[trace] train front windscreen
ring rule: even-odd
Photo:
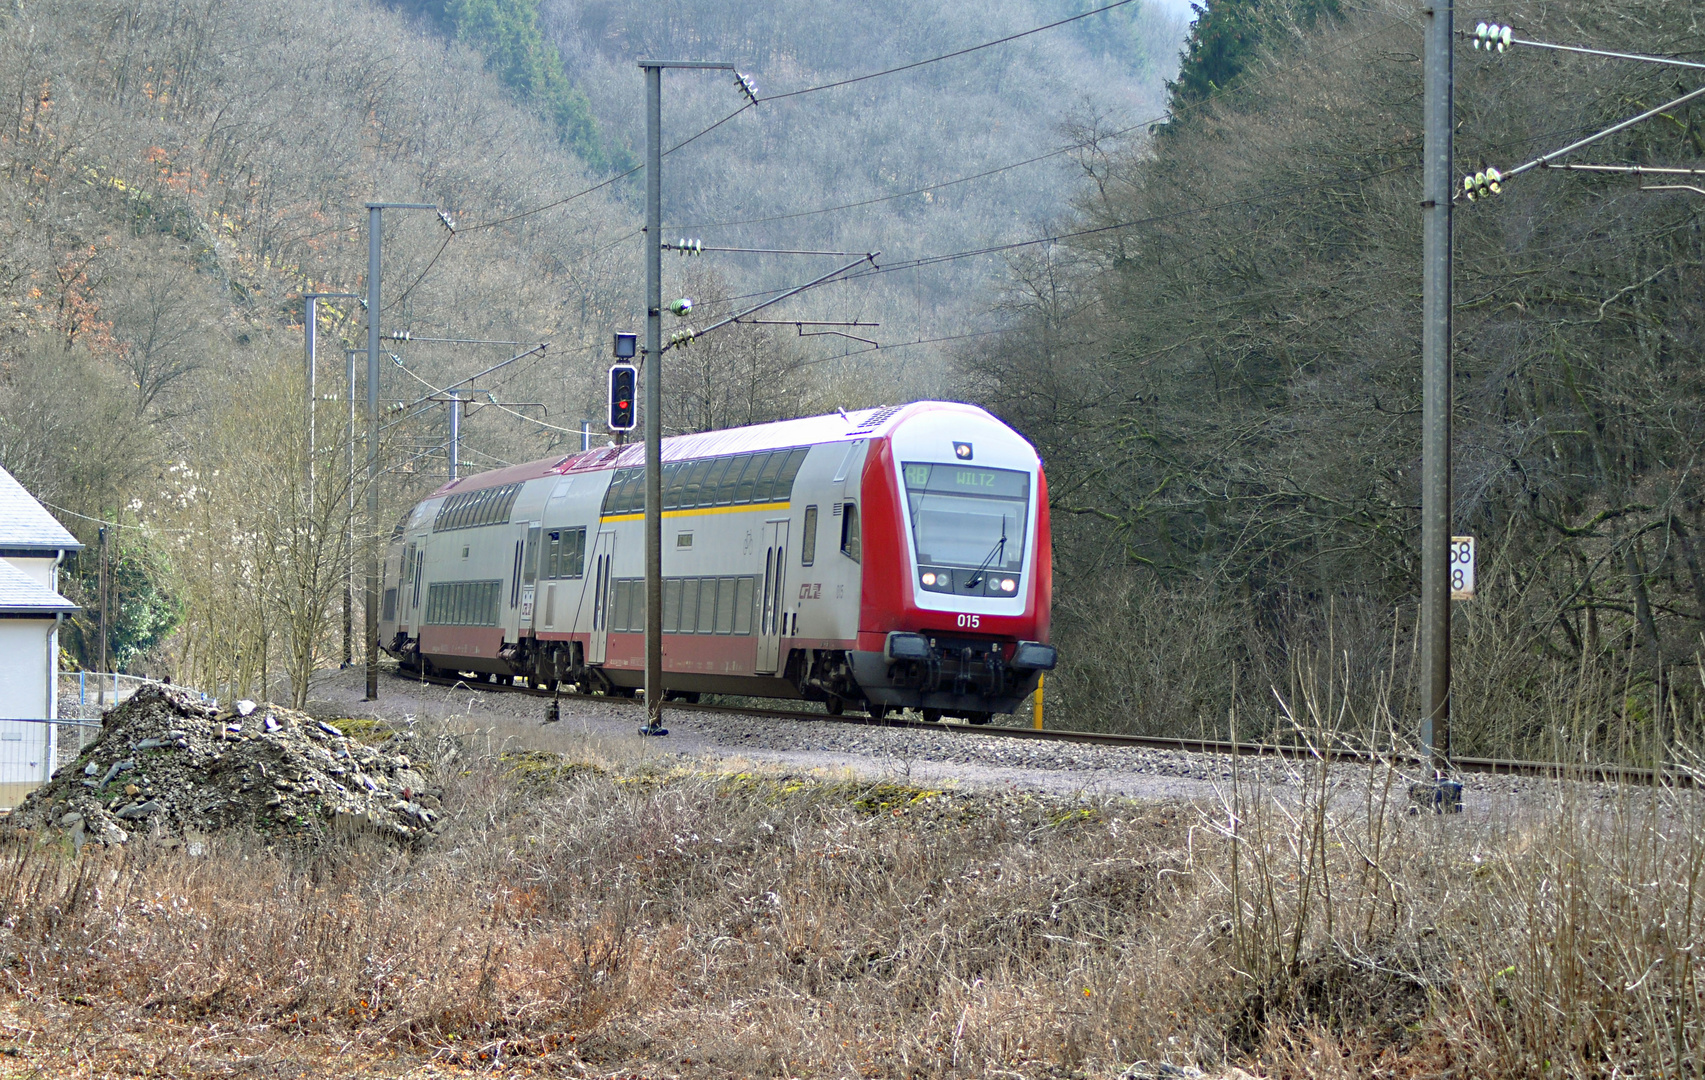
[[[1014,596],[1019,590],[1029,508],[1030,478],[1026,472],[943,463],[903,463],[902,470],[917,561],[917,584],[928,591],[966,595]]]

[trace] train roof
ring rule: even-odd
[[[988,414],[976,406],[952,402],[922,401],[900,405],[833,413],[750,426],[668,437],[661,442],[663,462],[883,437],[888,434],[906,418],[925,411],[952,410]],[[475,490],[556,475],[642,466],[644,462],[643,440],[618,447],[604,447],[564,457],[553,457],[471,475],[441,486],[433,495]]]

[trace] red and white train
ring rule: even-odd
[[[902,706],[981,722],[1014,709],[1056,660],[1049,637],[1051,548],[1045,475],[1033,446],[985,410],[962,404],[930,401],[668,438],[663,443],[663,657],[668,693],[692,700],[705,693],[816,700],[838,713],[848,704],[879,716]],[[380,639],[404,665],[430,673],[459,672],[631,696],[644,678],[643,445],[633,443],[486,472],[448,483],[409,511],[393,533],[386,559]]]

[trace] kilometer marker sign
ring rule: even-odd
[[[1450,547],[1449,573],[1452,599],[1468,600],[1475,596],[1475,538],[1471,536],[1452,536]]]

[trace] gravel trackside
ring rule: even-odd
[[[643,739],[636,734],[643,706],[631,700],[563,695],[560,724],[544,725],[546,698],[467,686],[454,688],[408,681],[389,670],[381,671],[378,702],[364,702],[364,670],[354,668],[322,673],[314,682],[308,708],[320,716],[370,716],[383,719],[454,720],[490,730],[520,748],[558,750],[586,737],[650,758],[698,759],[728,767],[767,766],[793,771],[822,771],[940,786],[1028,791],[1057,796],[1217,800],[1233,780],[1233,762],[1227,756],[1183,751],[1025,740],[951,728],[936,731],[843,724],[830,719],[806,720],[673,708],[667,712],[668,737]],[[1465,792],[1465,809],[1485,812],[1526,785],[1522,778],[1475,776]],[[1295,767],[1272,759],[1243,758],[1237,765],[1244,780],[1287,786],[1297,781]],[[1365,767],[1344,764],[1335,768],[1365,779]],[[1394,791],[1402,793],[1413,776],[1395,776]]]

